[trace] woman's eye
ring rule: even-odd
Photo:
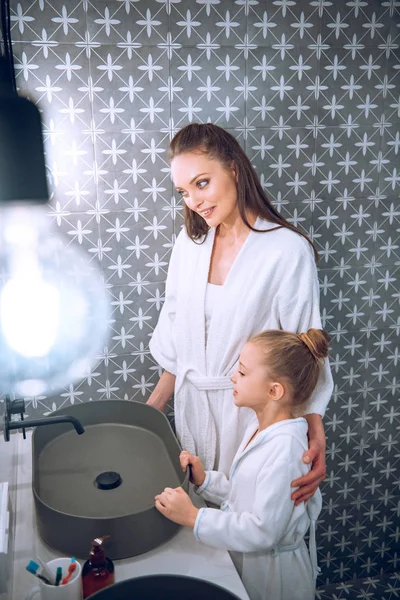
[[[197,182],[197,186],[201,189],[202,189],[208,184],[208,180],[201,180]]]
[[[244,375],[245,374],[241,371],[238,371],[239,375],[243,377]]]
[[[184,191],[180,190],[176,190],[177,194],[180,196],[184,196]]]

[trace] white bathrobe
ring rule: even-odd
[[[312,327],[321,328],[319,309],[319,292],[315,262],[310,243],[290,229],[282,228],[266,233],[250,232],[231,268],[221,291],[220,302],[213,310],[206,342],[205,323],[205,297],[215,232],[212,228],[203,244],[193,242],[184,230],[179,234],[172,252],[167,279],[165,301],[150,343],[150,351],[160,366],[176,376],[174,398],[176,432],[183,448],[199,456],[207,469],[216,469],[227,474],[253,412],[249,409],[235,407],[232,395],[232,386],[229,377],[236,368],[241,349],[248,338],[266,329],[282,329],[300,333]],[[331,395],[333,384],[327,360],[316,389],[306,411],[323,415]],[[265,230],[272,229],[275,225],[258,218],[254,227]]]
[[[194,533],[197,539],[207,545],[230,550],[232,558],[251,600],[314,600],[317,565],[315,535],[315,522],[321,510],[321,494],[319,490],[306,504],[302,503],[296,507],[290,497],[292,492],[290,485],[292,480],[307,473],[309,469],[302,461],[302,454],[308,447],[307,422],[303,417],[276,423],[264,430],[245,448],[258,425],[256,419],[250,426],[232,464],[229,479],[222,472],[208,471],[203,485],[196,490],[203,498],[221,506],[221,510],[213,508],[201,508],[196,519]],[[303,538],[310,526],[309,551]]]

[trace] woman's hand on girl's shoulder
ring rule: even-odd
[[[309,430],[308,434],[309,440],[309,448],[303,455],[303,462],[312,465],[311,470],[308,474],[297,479],[292,482],[292,487],[297,487],[298,489],[294,491],[291,497],[296,506],[302,502],[305,502],[315,494],[320,484],[326,478],[326,440],[321,416],[316,414],[306,416],[309,426]]]
[[[190,471],[190,482],[199,487],[204,483],[205,477],[205,471],[201,461],[199,457],[193,455],[188,451],[183,450],[180,454],[180,462],[182,470],[185,471],[188,467]]]

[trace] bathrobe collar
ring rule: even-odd
[[[244,457],[255,449],[260,445],[268,443],[277,436],[285,433],[296,438],[306,451],[308,448],[305,443],[307,437],[308,425],[307,420],[303,417],[283,420],[269,426],[263,430],[245,447],[248,441],[258,426],[258,421],[256,416],[247,429],[243,440],[233,461],[230,473],[230,479],[232,479],[239,464]]]

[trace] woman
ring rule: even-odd
[[[190,124],[176,134],[170,145],[172,181],[185,202],[185,227],[179,235],[173,250],[168,273],[165,302],[150,344],[150,351],[164,371],[148,402],[162,411],[174,392],[176,431],[182,447],[201,458],[207,470],[218,470],[227,474],[251,418],[251,410],[232,406],[232,385],[229,377],[236,368],[240,349],[249,338],[266,329],[282,329],[299,333],[312,328],[320,329],[319,294],[315,262],[316,254],[309,239],[283,218],[270,203],[248,158],[234,137],[214,124]],[[311,497],[325,476],[325,438],[322,419],[332,391],[332,380],[329,365],[326,360],[316,388],[305,410],[309,434],[309,449],[303,457],[304,462],[314,464],[311,473],[291,483],[298,488],[291,497],[297,504]]]

